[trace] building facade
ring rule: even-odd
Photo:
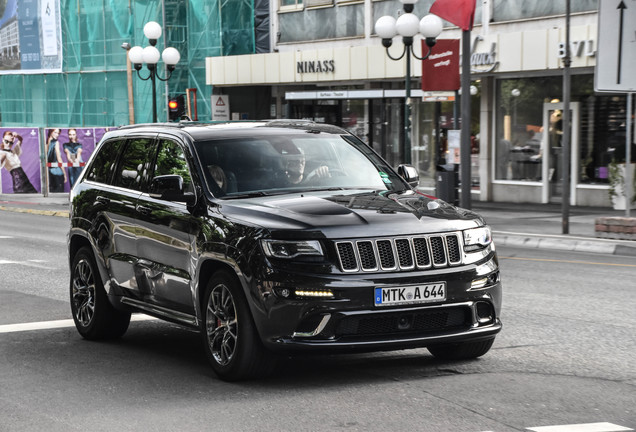
[[[398,1],[274,0],[270,3],[272,53],[207,58],[207,83],[213,87],[213,104],[216,95],[227,95],[234,118],[251,117],[239,96],[247,91],[268,98],[268,107],[261,108],[260,116],[311,119],[340,125],[355,133],[395,166],[406,159],[400,140],[404,131],[403,122],[406,63],[389,59],[380,40],[373,32],[373,24],[382,15],[396,15],[403,7]],[[506,0],[478,0],[474,27],[471,33],[471,80],[476,93],[471,95],[472,115],[470,120],[473,200],[546,203],[561,201],[563,66],[565,31],[565,2]],[[594,82],[597,42],[598,1],[572,1],[571,20],[571,183],[570,200],[573,205],[610,206],[608,179],[612,162],[625,162],[626,94],[595,93]],[[448,149],[459,126],[455,93],[432,93],[414,90],[412,96],[411,162],[419,169],[422,189],[433,191],[438,164],[454,161]],[[459,39],[462,31],[446,23],[441,39]],[[417,90],[422,71],[420,62],[413,60],[410,72]],[[420,17],[426,15],[433,0],[420,0],[413,12]],[[394,57],[399,56],[403,44],[397,36],[390,50]],[[420,43],[413,43],[419,53]]]

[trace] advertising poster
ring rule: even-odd
[[[0,152],[0,174],[1,192],[4,194],[23,193],[41,193],[40,144],[39,130],[35,128],[0,128],[0,133],[2,136],[2,144]]]
[[[104,129],[84,128],[53,128],[45,130],[46,171],[48,176],[50,193],[69,192],[72,186],[79,176],[95,148],[97,130],[103,137]]]
[[[62,68],[62,50],[61,27],[59,0],[0,0],[0,70],[4,73],[28,73],[61,72]]]

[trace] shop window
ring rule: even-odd
[[[504,180],[537,182],[544,181],[542,172],[552,176],[551,168],[558,170],[557,166],[543,170],[543,153],[548,146],[560,146],[563,130],[562,109],[548,109],[548,115],[544,116],[544,104],[562,101],[563,89],[561,76],[498,80],[496,110],[497,114],[494,160],[494,180]],[[570,142],[572,151],[578,150],[576,154],[576,165],[571,168],[577,170],[578,184],[607,184],[608,166],[612,160],[624,159],[626,96],[619,95],[594,94],[593,74],[572,75],[571,88],[571,101],[580,103],[579,129],[576,134],[572,133],[571,138],[578,135],[578,142]]]

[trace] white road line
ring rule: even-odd
[[[0,239],[10,239],[15,237],[9,236],[1,236],[0,234]]]
[[[41,264],[48,262],[45,260],[28,260],[22,261],[10,260],[6,260],[0,259],[0,265],[18,265],[47,270],[55,270],[59,267],[53,267]]]
[[[605,422],[600,423],[575,424],[565,425],[560,425],[536,427],[527,428],[527,430],[538,432],[610,432],[631,431],[635,430],[633,429]]]
[[[5,333],[10,333],[28,331],[43,330],[65,328],[74,327],[75,325],[73,319],[65,319],[67,320],[44,321],[40,322],[22,323],[16,324],[0,325],[0,334]],[[140,321],[155,320],[155,318],[141,314],[136,314],[132,316],[131,321]]]

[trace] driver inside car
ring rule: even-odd
[[[282,153],[284,173],[284,177],[287,182],[293,185],[301,184],[314,178],[325,178],[330,177],[329,168],[325,165],[321,165],[305,175],[306,161],[304,152],[300,149],[294,146],[283,150]]]

